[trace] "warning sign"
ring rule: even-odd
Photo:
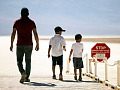
[[[106,57],[107,59],[110,58],[110,48],[104,43],[97,43],[91,50],[91,57],[95,57],[96,55],[97,61],[101,61],[100,62],[104,60],[102,59]]]

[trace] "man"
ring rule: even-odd
[[[30,77],[31,65],[31,56],[33,47],[32,36],[32,31],[33,31],[36,42],[36,45],[35,50],[38,51],[39,49],[39,40],[37,32],[35,23],[31,19],[30,20],[28,16],[29,14],[29,10],[26,8],[22,8],[21,13],[21,18],[15,21],[15,22],[13,26],[13,31],[11,37],[11,42],[10,51],[14,50],[13,49],[13,43],[15,38],[16,30],[17,32],[17,47],[16,51],[17,57],[17,62],[18,68],[21,74],[20,84],[21,83],[26,82],[30,82],[29,75]],[[25,56],[26,68],[24,69],[23,67],[23,63],[22,65],[24,54]]]

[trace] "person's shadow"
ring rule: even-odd
[[[43,83],[34,82],[31,82],[27,83],[23,83],[24,85],[35,86],[46,86],[53,87],[57,86],[57,85],[50,83],[47,84]]]
[[[95,81],[82,81],[84,80],[80,81],[68,80],[62,80],[62,82],[71,82],[80,83],[84,82],[87,83],[98,83]]]

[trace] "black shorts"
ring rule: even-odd
[[[79,58],[73,57],[73,64],[75,69],[83,68],[84,67],[83,64],[82,58]]]
[[[56,64],[62,66],[63,66],[63,55],[57,57],[53,56],[52,57],[52,66],[56,66]]]

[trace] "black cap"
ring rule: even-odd
[[[57,26],[56,28],[55,26],[55,30],[54,28],[55,32],[63,31],[64,32],[67,30],[63,30],[61,27]]]

